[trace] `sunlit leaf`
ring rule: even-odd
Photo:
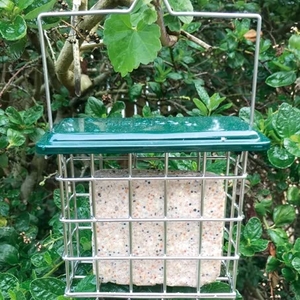
[[[155,59],[159,50],[161,49],[160,36],[160,30],[157,24],[148,25],[142,20],[135,26],[132,25],[130,15],[111,15],[106,21],[104,25],[104,42],[108,49],[108,54],[115,71],[120,72],[123,77],[141,64],[147,64]]]

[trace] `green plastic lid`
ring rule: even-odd
[[[204,152],[205,151],[259,151],[269,149],[270,142],[265,136],[251,128],[247,123],[236,117],[176,117],[170,118],[158,117],[156,118],[110,118],[106,119],[84,118],[73,118],[65,119],[55,126],[51,132],[45,134],[36,146],[37,153],[46,155],[51,154],[110,153],[126,153],[192,151]]]

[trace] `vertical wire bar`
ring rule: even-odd
[[[168,179],[167,181],[168,175],[169,157],[169,153],[165,153],[165,157],[164,161],[165,165],[164,174],[165,178],[164,183],[164,213],[163,211],[164,217],[164,223],[163,230],[164,230],[163,234],[164,238],[163,245],[163,254],[165,258],[167,255],[167,228],[168,212],[167,214],[168,208],[168,198],[167,193],[168,195]],[[164,264],[163,271],[163,292],[167,294],[167,260],[164,260],[163,263]]]
[[[65,199],[64,182],[60,181],[59,180],[60,191],[61,209],[62,219],[66,219],[66,203]],[[70,268],[70,264],[68,260],[65,260],[66,282],[66,291],[69,292],[71,288]],[[68,236],[67,238],[68,230],[68,226],[64,221],[63,223],[63,227],[64,247],[64,256],[68,256]],[[67,167],[66,166],[62,166],[63,162],[63,155],[58,155],[58,172],[60,177],[64,177],[63,174],[63,169]]]
[[[128,154],[128,169],[129,173],[128,184],[128,200],[129,220],[129,256],[131,257],[133,254],[133,242],[132,213],[132,192],[133,194],[132,187],[132,153]],[[133,293],[133,262],[130,258],[129,263],[129,289],[130,293]]]
[[[77,205],[77,197],[75,181],[72,181],[71,186],[72,186],[71,190],[72,190],[74,205],[74,219],[78,220]],[[76,254],[79,258],[80,254],[80,245],[79,228],[79,223],[74,223],[75,228],[76,228],[75,232],[76,246]],[[70,155],[70,168],[71,178],[75,178],[74,163],[74,156],[72,155]]]
[[[205,203],[204,204],[205,194],[205,190],[206,180],[205,180],[207,164],[207,154],[205,151],[202,156],[202,167],[203,179],[201,183],[201,187],[200,204],[199,202],[200,210],[200,218],[204,217],[203,216]],[[201,256],[203,228],[203,226],[202,221],[199,221],[199,251],[198,249],[199,256]],[[197,292],[200,293],[201,281],[201,261],[202,260],[198,259],[198,269],[197,288]]]
[[[92,211],[90,216],[92,224],[90,224],[90,225],[92,229],[93,243],[94,245],[92,255],[94,259],[93,261],[93,265],[96,278],[96,291],[99,292],[101,284],[100,280],[99,271],[99,260],[94,258],[96,257],[98,252],[97,233],[97,224],[96,222],[92,222],[92,218],[95,218],[96,207],[95,186],[95,181],[91,180],[89,184],[90,184],[90,203]],[[91,178],[95,178],[95,158],[94,154],[90,154],[90,173]]]
[[[235,213],[237,197],[237,192],[238,180],[237,178],[232,180],[232,193],[231,198],[232,198],[230,215],[229,230],[228,252],[227,256],[229,257],[231,256],[232,246],[232,241],[234,233],[234,222],[230,219],[235,217]],[[234,292],[235,289],[235,284],[237,272],[237,261],[235,260],[228,260],[227,262],[227,266],[226,271],[228,275],[228,278],[232,279],[231,280],[231,285]],[[240,158],[241,158],[240,154],[237,154],[237,155],[235,159],[234,171],[233,169],[234,176],[238,176],[239,172],[238,173],[239,169]],[[234,255],[238,255],[237,247],[238,247],[239,240],[236,238],[235,242],[234,251]],[[240,229],[240,221],[238,221],[237,224],[237,230],[238,232]],[[230,159],[230,153],[228,152],[229,157],[227,158]],[[232,270],[230,270],[231,265],[232,266]],[[229,276],[229,275],[231,271],[231,276]]]
[[[243,207],[245,188],[245,183],[246,179],[242,179],[240,182],[240,191],[238,207],[238,217],[242,217],[243,215]],[[236,245],[235,250],[235,255],[239,255],[239,244],[241,232],[241,221],[237,221],[236,239],[235,241]],[[242,152],[241,156],[239,157],[239,161],[243,162],[242,163],[242,175],[246,175],[247,173],[247,164],[248,152]],[[234,260],[233,269],[233,281],[232,283],[233,289],[235,292],[236,286],[237,273],[238,265],[238,260]]]

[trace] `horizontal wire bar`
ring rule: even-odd
[[[196,218],[147,218],[130,218],[132,217],[126,218],[101,218],[79,219],[74,219],[60,218],[60,221],[64,223],[92,223],[99,222],[97,223],[104,222],[123,222],[130,223],[137,222],[135,223],[142,222],[150,222],[154,223],[165,222],[204,222],[208,221],[215,222],[240,222],[243,220],[243,216],[237,216],[239,217],[225,218],[208,218],[204,217]]]
[[[66,261],[76,261],[80,262],[87,261],[85,262],[94,261],[98,261],[115,260],[126,261],[153,260],[163,260],[161,261],[168,260],[185,260],[183,261],[190,260],[194,261],[205,260],[222,260],[230,261],[237,260],[241,257],[239,255],[225,256],[170,256],[134,256],[130,255],[126,256],[109,256],[81,257],[69,256],[65,254],[64,253],[63,258]]]

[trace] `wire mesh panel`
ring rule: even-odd
[[[235,300],[235,278],[238,256],[239,227],[242,220],[242,203],[245,177],[245,153],[204,153],[123,154],[119,156],[115,155],[59,155],[59,179],[61,187],[62,214],[65,236],[65,255],[67,278],[67,287],[66,294],[73,297],[94,297],[134,299],[196,299],[221,297]],[[228,283],[228,291],[220,293],[209,293],[209,284],[216,281]],[[86,292],[76,292],[75,286],[87,279],[95,282],[94,288]],[[91,241],[88,247],[86,241]]]

